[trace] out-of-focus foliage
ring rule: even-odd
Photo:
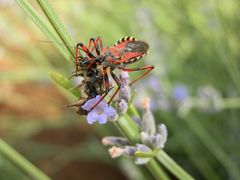
[[[155,65],[155,68],[148,77],[137,83],[136,105],[140,105],[140,99],[148,95],[152,100],[152,107],[159,122],[164,122],[170,130],[169,139],[166,144],[166,151],[183,167],[197,179],[240,179],[240,146],[238,142],[240,129],[239,117],[240,99],[240,37],[239,33],[240,21],[240,2],[236,0],[220,1],[212,0],[208,1],[202,0],[125,0],[117,1],[107,0],[97,1],[93,0],[85,1],[68,0],[49,1],[56,11],[76,42],[88,43],[90,37],[102,36],[104,46],[111,45],[124,36],[132,36],[150,43],[150,53],[138,63],[131,66]],[[107,132],[100,127],[94,125],[94,131],[89,129],[85,130],[85,122],[65,106],[75,99],[59,89],[53,86],[48,75],[48,71],[60,71],[67,77],[73,70],[73,64],[67,63],[52,44],[58,42],[43,42],[48,40],[19,7],[13,0],[0,0],[0,114],[0,134],[11,143],[28,158],[35,163],[51,176],[59,178],[62,171],[72,162],[92,162],[96,161],[111,167],[120,163],[110,159],[96,138],[96,134],[101,135],[111,134],[115,130],[110,127]],[[5,179],[4,175],[13,179],[20,173],[10,165],[2,166],[5,161],[0,158],[0,178]],[[130,172],[126,173],[125,167],[125,177],[135,177]],[[32,1],[33,5],[38,8],[36,3]],[[131,75],[136,77],[138,72]],[[95,162],[95,166],[102,164]],[[81,168],[88,166],[82,164]]]

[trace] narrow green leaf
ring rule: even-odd
[[[18,4],[25,12],[33,21],[38,27],[41,31],[47,35],[49,39],[57,43],[53,43],[64,57],[65,59],[69,60],[72,55],[66,50],[65,46],[62,45],[57,42],[61,42],[60,40],[54,32],[50,25],[47,22],[47,21],[42,18],[32,6],[27,0],[16,0]]]
[[[63,24],[60,20],[59,18],[51,6],[48,2],[49,1],[43,0],[37,0],[38,3],[46,16],[54,29],[58,36],[61,40],[61,41],[65,46],[67,50],[68,50],[71,55],[73,62],[75,58],[75,56],[72,47],[74,47],[75,44],[73,40]]]
[[[29,178],[39,180],[50,180],[50,178],[42,172],[32,164],[28,161],[22,156],[12,148],[4,141],[1,138],[0,140],[0,153],[3,155],[10,161],[24,172]]]

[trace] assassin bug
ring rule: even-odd
[[[99,66],[97,65],[102,65],[102,74],[103,82],[105,89],[101,98],[91,109],[91,110],[95,108],[106,96],[111,89],[109,84],[109,80],[107,71],[108,67],[110,70],[110,74],[118,86],[117,90],[116,90],[111,98],[108,102],[109,105],[121,87],[121,83],[119,78],[114,74],[113,70],[117,68],[125,71],[130,72],[142,70],[148,70],[143,74],[134,80],[129,84],[131,85],[148,74],[155,66],[148,66],[132,68],[126,68],[127,65],[136,62],[140,59],[145,55],[146,55],[149,48],[148,44],[146,42],[137,40],[132,37],[125,37],[121,39],[114,44],[114,46],[107,47],[103,47],[102,40],[99,36],[98,38],[91,38],[87,47],[82,43],[78,43],[76,47],[76,73],[80,70],[78,69],[84,67],[86,71],[93,69]],[[86,55],[86,57],[82,59],[79,55],[79,50],[83,51]],[[96,54],[93,53],[95,48]]]

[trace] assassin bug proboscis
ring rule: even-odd
[[[118,87],[108,102],[109,105],[113,99],[116,95],[121,87],[121,82],[119,78],[114,74],[113,70],[117,68],[124,71],[130,72],[142,70],[147,70],[146,72],[131,82],[130,81],[130,85],[131,85],[148,74],[155,66],[148,66],[132,68],[126,68],[127,64],[131,64],[136,62],[146,55],[149,48],[148,44],[146,42],[137,40],[132,37],[125,37],[116,42],[113,46],[107,47],[103,47],[102,40],[99,36],[98,38],[91,38],[87,47],[82,43],[78,43],[76,47],[76,75],[82,69],[86,71],[96,70],[96,68],[101,64],[102,68],[102,82],[104,85],[105,90],[101,92],[102,96],[100,100],[92,107],[90,111],[96,107],[106,96],[111,89],[109,84],[109,80],[107,71],[108,67],[110,70],[110,74],[116,83]],[[79,56],[79,50],[83,51],[86,55],[85,57]],[[93,53],[95,49],[96,53]]]

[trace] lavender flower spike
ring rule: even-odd
[[[129,77],[128,72],[124,71],[121,71],[120,74],[121,85],[122,85],[119,92],[119,99],[123,99],[127,102],[129,102],[129,101],[131,97],[131,90],[129,84]]]

